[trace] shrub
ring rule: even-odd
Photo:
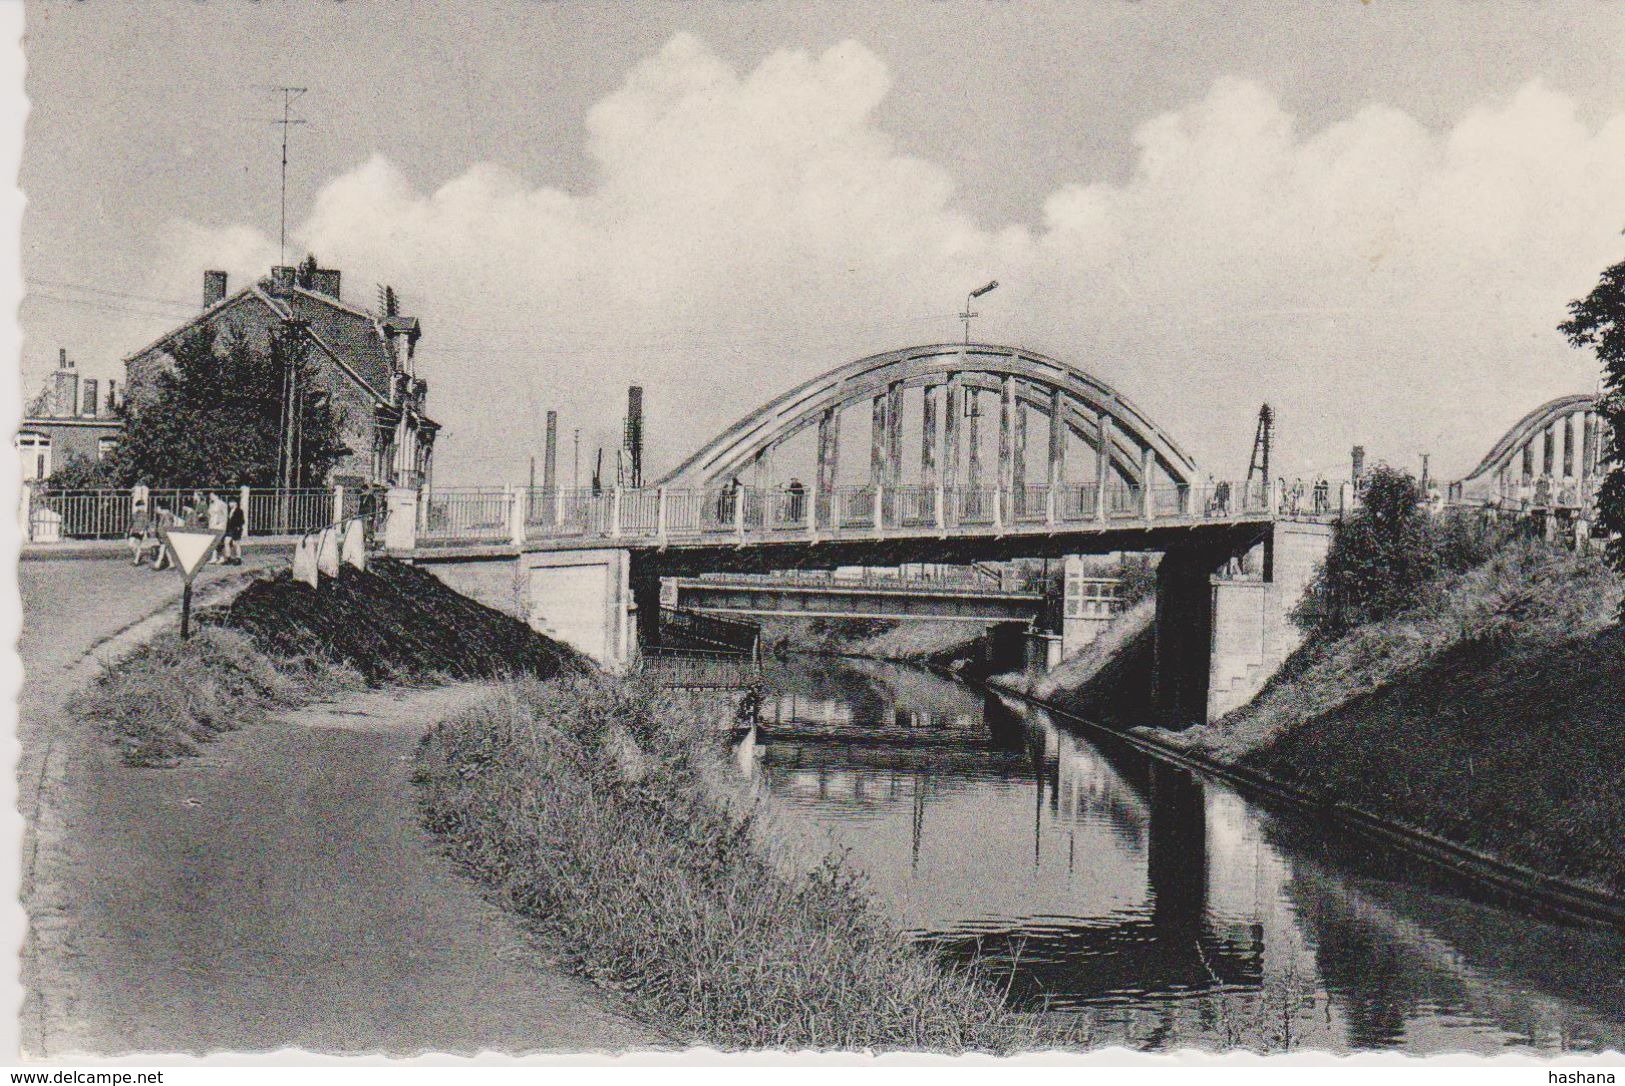
[[[1415,599],[1418,590],[1441,570],[1441,559],[1433,525],[1420,506],[1417,484],[1409,474],[1380,464],[1368,475],[1361,509],[1338,527],[1328,554],[1293,618],[1301,626],[1316,633],[1334,635],[1394,613]]]

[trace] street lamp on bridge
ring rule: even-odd
[[[968,294],[965,309],[959,316],[965,323],[965,342],[968,346],[970,342],[970,320],[980,315],[971,308],[973,300],[990,292],[999,286],[998,280],[993,280],[983,286],[972,291]]]

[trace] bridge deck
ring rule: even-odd
[[[824,504],[823,518],[810,499],[786,516],[784,509],[768,517],[771,494],[736,493],[731,505],[713,493],[697,504],[694,494],[644,490],[571,495],[567,501],[553,493],[500,490],[442,492],[429,496],[414,548],[400,553],[429,560],[513,556],[521,553],[610,548],[669,551],[735,549],[791,550],[828,544],[880,544],[909,541],[992,540],[1063,536],[1082,541],[1154,535],[1175,536],[1198,529],[1264,527],[1277,518],[1260,500],[1235,509],[1217,507],[1196,491],[1137,496],[1130,509],[1091,505],[1038,487],[1020,503],[1006,490],[979,487],[975,493],[899,494],[889,497],[871,490],[865,503],[849,495]],[[675,510],[697,508],[732,516],[675,516]]]

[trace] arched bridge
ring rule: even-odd
[[[1606,420],[1598,413],[1594,395],[1576,394],[1556,398],[1529,412],[1502,436],[1467,477],[1455,485],[1455,499],[1519,509],[1556,508],[1587,508],[1604,473],[1602,464],[1608,445]]]
[[[982,344],[937,344],[884,353],[847,363],[770,401],[711,440],[653,487],[602,490],[488,487],[393,492],[384,548],[428,564],[455,589],[515,614],[614,669],[629,664],[642,644],[657,644],[661,578],[929,561],[949,564],[1128,550],[1159,551],[1156,696],[1171,716],[1193,721],[1222,710],[1236,695],[1235,671],[1249,676],[1295,644],[1286,618],[1326,541],[1322,525],[1277,532],[1266,483],[1212,482],[1166,430],[1109,385],[1071,365],[1022,348]],[[1210,578],[1227,560],[1264,543],[1263,579],[1250,586],[1215,585]]]
[[[981,344],[919,346],[860,359],[800,385],[741,419],[650,488],[602,490],[470,488],[433,491],[418,514],[411,548],[517,546],[529,549],[568,549],[611,544],[671,548],[895,540],[912,537],[946,539],[1053,533],[1057,528],[1116,530],[1235,519],[1268,520],[1266,488],[1227,483],[1209,487],[1190,456],[1140,409],[1101,380],[1058,360],[1019,348]]]

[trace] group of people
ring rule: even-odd
[[[225,498],[217,493],[198,490],[175,511],[152,499],[147,486],[139,485],[132,490],[132,513],[128,534],[133,566],[141,566],[151,551],[153,569],[168,569],[172,562],[171,554],[159,530],[180,528],[205,529],[221,533],[220,541],[209,558],[209,564],[242,564],[242,541],[246,526],[246,514],[236,496]]]
[[[1282,496],[1283,512],[1294,515],[1305,514],[1323,515],[1331,512],[1330,484],[1325,478],[1317,479],[1311,486],[1300,477],[1289,488],[1284,477],[1279,480],[1278,490]]]

